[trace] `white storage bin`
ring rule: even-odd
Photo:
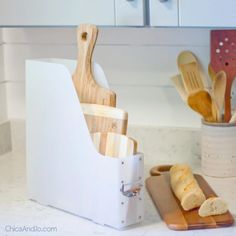
[[[202,170],[205,175],[217,177],[231,177],[236,176],[236,124],[230,124],[226,123],[218,124],[202,122],[202,141],[201,146],[202,158],[201,163],[202,161]]]
[[[52,206],[91,220],[97,223],[120,229],[129,225],[143,221],[143,154],[139,153],[133,156],[125,158],[114,158],[103,156],[96,150],[92,142],[76,92],[71,77],[71,73],[75,70],[76,62],[72,60],[30,60],[26,62],[26,89],[27,111],[27,177],[29,198],[37,201],[42,204]],[[131,190],[137,187],[141,187],[140,191],[136,196]]]

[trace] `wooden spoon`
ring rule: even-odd
[[[192,109],[200,114],[201,114],[204,119],[205,120],[209,122],[214,122],[216,121],[214,118],[212,110],[212,99],[210,95],[207,91],[203,90],[199,90],[189,95],[187,100],[188,104]]]
[[[192,93],[198,90],[203,90],[204,88],[204,84],[197,60],[193,53],[189,51],[182,51],[178,56],[177,61],[179,69],[180,72],[182,76],[185,89],[187,92],[188,93]]]
[[[212,84],[212,97],[216,104],[217,110],[217,121],[220,122],[222,121],[222,112],[224,104],[225,97],[226,85],[227,81],[226,74],[224,71],[221,71],[216,74],[215,75]]]
[[[214,81],[216,73],[212,67],[210,63],[208,65],[208,71],[209,77],[210,77],[212,81]]]
[[[222,122],[222,111],[224,104],[224,97],[221,96],[225,96],[226,84],[226,78],[225,79],[221,77],[227,77],[226,76],[225,72],[221,71],[220,70],[219,74],[215,72],[213,68],[209,62],[208,68],[208,72],[210,79],[211,77],[212,85],[212,90],[211,88],[212,94],[213,106],[213,111],[216,117],[216,119],[218,122]],[[214,80],[218,80],[217,82]],[[222,88],[219,88],[220,87]]]
[[[108,89],[102,87],[97,84],[94,79],[92,74],[91,65],[91,60],[93,51],[97,37],[98,31],[97,27],[94,25],[87,24],[83,24],[78,27],[77,33],[78,49],[78,60],[76,69],[74,74],[72,78],[79,98],[81,103],[90,103],[106,105],[116,107],[116,94],[112,91]]]
[[[197,60],[193,53],[190,51],[182,51],[178,56],[177,61],[178,67],[181,72],[181,66],[185,64],[188,64],[193,62],[197,63]]]
[[[109,156],[112,157],[125,157],[133,155],[137,153],[137,143],[135,140],[124,135],[108,132],[110,133],[104,133],[98,132],[96,133],[92,133],[91,136],[95,146],[98,151],[103,155]]]

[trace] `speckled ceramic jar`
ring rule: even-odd
[[[202,121],[202,128],[201,151],[201,156],[202,158],[201,163],[202,171],[205,175],[217,177],[232,177],[236,176],[236,124],[220,123],[209,123]]]

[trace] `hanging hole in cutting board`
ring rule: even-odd
[[[88,40],[87,39],[87,32],[83,32],[81,36],[81,39],[84,41]]]

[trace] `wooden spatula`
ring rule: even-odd
[[[125,157],[130,156],[137,153],[137,143],[134,139],[127,137],[127,136],[109,132],[110,133],[102,133],[98,132],[96,133],[92,133],[91,136],[93,141],[96,148],[101,154],[106,155],[112,157]]]
[[[210,122],[214,122],[216,121],[213,114],[212,109],[212,100],[210,95],[207,91],[203,90],[200,90],[189,95],[188,98],[188,104],[191,108],[202,116],[204,120]]]
[[[180,96],[185,103],[187,102],[187,93],[185,89],[181,75],[177,75],[171,78],[171,79],[174,85]]]
[[[214,71],[218,72],[222,70],[226,72],[227,78],[226,90],[225,95],[225,112],[224,117],[226,122],[230,121],[231,115],[231,89],[233,81],[236,75],[236,30],[212,30],[211,33],[211,65]]]
[[[95,25],[83,24],[78,27],[77,35],[78,47],[78,59],[77,66],[75,72],[73,76],[73,81],[79,98],[81,103],[90,103],[106,105],[116,107],[116,94],[112,91],[108,89],[102,87],[97,84],[94,79],[92,74],[91,65],[91,60],[93,51],[97,37],[98,31],[97,27]]]
[[[216,74],[215,75],[212,84],[212,97],[216,104],[217,110],[217,121],[220,122],[222,121],[222,110],[224,105],[224,101],[226,88],[226,75],[224,71],[221,71]]]
[[[128,113],[124,110],[108,106],[101,105],[97,104],[91,104],[81,103],[81,105],[87,124],[88,128],[91,133],[98,132],[111,132],[123,134],[126,134],[127,130],[128,120]]]
[[[203,90],[204,88],[204,84],[201,73],[200,74],[199,66],[197,60],[193,54],[189,51],[184,51],[179,54],[177,61],[180,72],[182,76],[185,89],[189,94],[194,92],[198,90]]]
[[[216,73],[212,67],[210,63],[208,65],[208,74],[211,80],[213,81],[215,78]]]

